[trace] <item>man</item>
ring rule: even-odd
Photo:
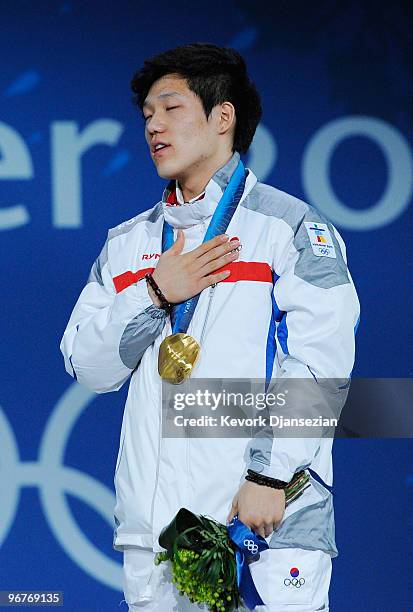
[[[251,169],[244,172],[239,153],[246,153],[261,117],[260,99],[238,51],[200,43],[174,48],[146,61],[132,81],[134,100],[144,116],[146,141],[159,176],[169,180],[160,203],[111,230],[70,318],[61,346],[68,373],[98,393],[117,390],[130,378],[116,469],[115,548],[124,552],[124,591],[129,610],[201,610],[178,595],[163,565],[153,566],[160,532],[182,507],[227,523],[235,516],[268,541],[270,547],[249,568],[267,610],[281,612],[294,606],[295,612],[327,610],[332,556],[336,555],[331,494],[319,481],[332,485],[331,439],[307,438],[256,439],[168,438],[161,436],[161,378],[158,363],[160,345],[173,334],[169,307],[200,296],[185,330],[201,351],[190,375],[195,378],[311,378],[315,380],[350,377],[354,361],[354,332],[360,307],[346,262],[344,244],[336,229],[311,206],[275,188],[258,182]],[[212,219],[240,171],[235,207],[225,230],[203,242]],[[295,474],[312,466],[311,484],[286,508],[284,490]],[[317,246],[315,226],[323,234],[323,251]],[[243,479],[249,469],[252,481]],[[164,241],[169,227],[170,243]]]

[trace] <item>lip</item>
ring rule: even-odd
[[[167,145],[167,146],[161,149],[154,151],[153,152],[153,157],[156,158],[157,158],[163,155],[167,150],[167,149],[171,147],[171,145]]]

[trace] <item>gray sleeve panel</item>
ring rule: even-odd
[[[326,289],[340,285],[350,283],[345,262],[332,225],[316,208],[289,194],[273,187],[258,182],[241,204],[244,208],[281,220],[290,226],[294,235],[293,245],[299,252],[299,257],[296,263],[294,272],[296,276],[309,283],[318,287]],[[327,225],[332,238],[336,253],[336,258],[318,257],[313,252],[308,234],[304,222],[321,222]]]
[[[102,271],[104,267],[108,260],[108,239],[107,239],[98,257],[95,261],[92,267],[88,278],[87,283],[93,282],[97,282],[102,286],[104,285],[102,277]]]
[[[122,361],[126,367],[133,369],[137,366],[145,351],[152,343],[161,332],[165,324],[166,316],[166,311],[157,307],[150,305],[129,322],[124,331],[121,338],[119,348],[119,354]]]
[[[273,436],[272,428],[268,426],[261,429],[254,438],[249,448],[250,462],[248,468],[259,473],[263,470],[263,465],[270,466],[271,462],[271,454],[274,437]]]
[[[328,494],[324,499],[314,504],[306,506],[295,512],[282,521],[280,525],[273,533],[269,542],[270,549],[283,548],[302,548],[308,550],[321,550],[333,557],[338,555],[335,539],[335,527],[332,495]],[[318,489],[323,486],[316,481],[312,479],[312,486]]]
[[[253,439],[249,446],[249,451],[250,461],[247,468],[259,473],[263,472],[264,466],[269,467],[271,464],[271,456],[274,439],[274,436],[271,428],[267,426],[263,428]],[[297,471],[307,468],[310,464],[297,466],[296,471]]]
[[[282,220],[289,225],[295,234],[300,223],[309,208],[307,204],[295,197],[272,186],[257,182],[240,206],[267,216]]]
[[[295,275],[307,282],[318,287],[328,289],[337,286],[350,283],[346,265],[338,242],[332,224],[313,207],[309,207],[308,211],[305,215],[294,238],[293,243],[299,254],[294,271]],[[335,248],[336,258],[326,257],[319,257],[314,254],[308,233],[304,224],[305,221],[327,224]]]
[[[282,521],[278,529],[273,532],[269,545],[270,548],[303,548],[309,550],[322,550],[333,557],[338,555],[335,540],[334,515],[332,497],[321,484],[311,477],[311,483],[325,498],[319,502],[303,508],[292,514]],[[261,435],[254,438],[252,449],[250,446],[250,461],[248,468],[257,472],[262,472],[264,466],[269,466],[274,438],[269,428],[263,428]],[[298,466],[296,472],[308,467],[308,465]]]

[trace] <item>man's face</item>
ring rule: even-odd
[[[219,142],[218,131],[218,125],[220,113],[220,104],[213,108],[207,121],[200,99],[187,86],[185,79],[177,75],[167,75],[154,82],[148,93],[143,108],[143,114],[145,118],[145,137],[150,149],[150,154],[156,166],[159,176],[166,179],[183,179],[189,177],[203,167],[212,158],[217,154]],[[157,152],[154,148],[154,144],[159,142],[168,145]]]

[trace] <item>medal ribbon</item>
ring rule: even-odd
[[[269,548],[268,542],[261,536],[256,534],[242,522],[238,518],[237,514],[227,527],[228,536],[236,546],[235,552],[236,556],[237,584],[240,595],[249,610],[253,610],[257,605],[265,605],[256,588],[248,564],[247,557],[256,556],[261,552]]]
[[[203,240],[203,243],[218,235],[225,233],[242,196],[244,189],[247,174],[241,159],[238,164],[215,210]],[[200,294],[199,294],[186,301],[174,306],[171,313],[172,333],[186,333],[193,316]],[[174,244],[173,228],[164,220],[162,236],[162,253]]]

